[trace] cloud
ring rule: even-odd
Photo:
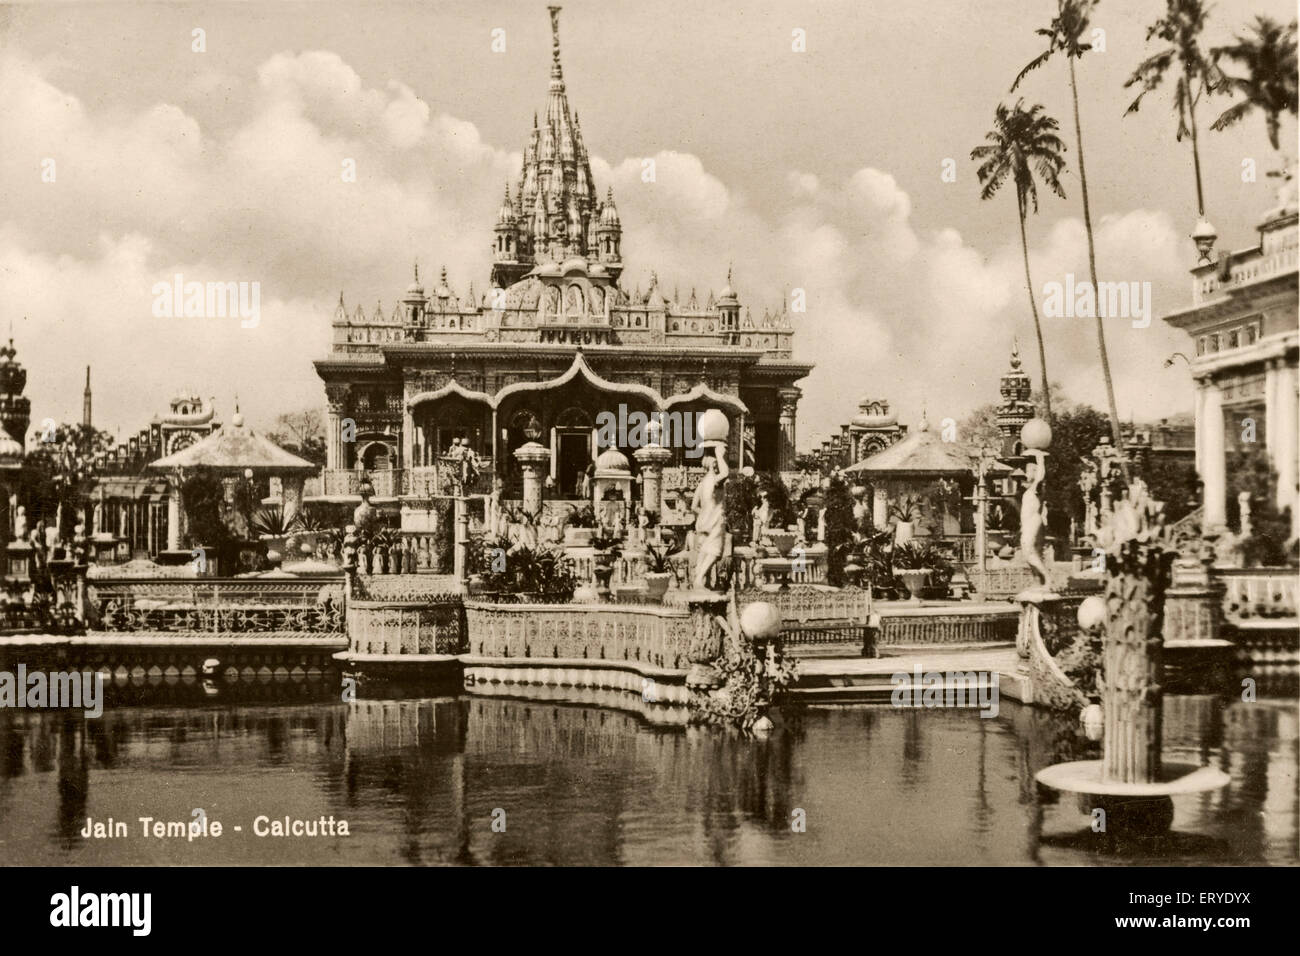
[[[520,154],[487,142],[474,122],[434,110],[401,81],[375,87],[332,51],[272,54],[248,78],[214,73],[194,82],[205,88],[239,89],[249,105],[231,128],[207,128],[177,105],[158,102],[128,114],[89,106],[49,82],[35,62],[17,55],[0,60],[0,83],[10,144],[0,155],[0,298],[29,319],[17,331],[36,417],[77,418],[83,365],[95,365],[97,416],[130,432],[144,425],[182,385],[217,395],[227,409],[236,389],[254,422],[323,399],[310,360],[324,355],[339,288],[370,312],[378,298],[391,310],[418,256],[430,273],[445,262],[456,292],[488,287],[491,232],[504,183],[517,180]],[[599,191],[612,184],[624,227],[625,285],[644,287],[653,269],[667,292],[720,289],[730,268],[744,308],[779,311],[797,287],[805,291],[809,311],[795,315],[796,356],[819,366],[801,385],[800,445],[839,429],[864,393],[889,398],[907,421],[925,405],[936,419],[994,400],[1013,336],[1035,357],[1018,234],[981,236],[978,248],[952,228],[925,229],[914,220],[912,199],[891,173],[867,165],[841,177],[790,169],[785,197],[751,197],[686,151],[654,153],[655,179],[645,182],[643,157],[591,157]],[[1182,240],[1166,214],[1140,209],[1098,222],[1098,256],[1104,275],[1152,282],[1159,312],[1186,300]],[[1149,418],[1186,406],[1185,384],[1152,375],[1153,360],[1177,348],[1179,334],[1155,320],[1150,329],[1106,328],[1122,409]],[[261,282],[263,322],[255,331],[221,320],[155,320],[149,315],[150,289],[180,271],[187,279]],[[1075,399],[1103,403],[1092,322],[1044,319],[1050,370]],[[1086,246],[1080,222],[1066,219],[1032,226],[1031,263],[1037,285],[1069,270],[1086,275]],[[57,158],[57,182],[40,182],[41,158]],[[342,178],[345,161],[355,163],[356,182]]]

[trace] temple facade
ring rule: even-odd
[[[455,290],[445,270],[426,288],[418,271],[392,311],[349,309],[340,295],[329,356],[315,363],[327,397],[327,464],[319,494],[328,497],[356,495],[364,469],[379,498],[441,494],[436,467],[453,446],[466,446],[478,457],[478,474],[500,478],[509,497],[518,497],[522,472],[513,452],[533,442],[549,449],[547,495],[574,498],[600,451],[596,427],[601,413],[676,413],[679,420],[716,407],[732,422],[730,460],[762,469],[791,470],[794,466],[799,382],[813,366],[792,359],[793,328],[786,309],[754,319],[729,281],[719,293],[682,295],[664,289],[652,273],[648,290],[629,291],[619,283],[624,263],[622,224],[611,189],[598,193],[577,115],[571,114],[561,66],[557,7],[551,7],[553,46],[546,108],[533,122],[517,183],[507,187],[492,232],[493,263],[487,288]],[[691,465],[688,448],[670,447],[676,464]],[[633,463],[635,448],[619,446]]]

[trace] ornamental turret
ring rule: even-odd
[[[509,185],[507,184],[503,201],[498,214],[498,219],[495,229],[494,260],[498,262],[513,262],[517,260],[518,232],[514,207],[511,202]]]
[[[997,408],[996,423],[1002,437],[1001,455],[1006,458],[1018,457],[1021,453],[1020,434],[1025,423],[1035,416],[1036,410],[1030,399],[1032,389],[1030,377],[1022,370],[1017,341],[1013,341],[1009,370],[1001,378],[1000,391],[1002,402]]]
[[[21,444],[25,439],[30,422],[30,399],[23,395],[27,379],[27,371],[16,359],[16,350],[11,336],[7,346],[0,347],[0,428]]]

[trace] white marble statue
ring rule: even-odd
[[[1032,449],[1027,452],[1035,458],[1035,467],[1022,495],[1020,548],[1023,559],[1039,580],[1039,585],[1045,587],[1051,578],[1042,558],[1046,535],[1047,515],[1047,504],[1040,498],[1039,489],[1045,477],[1045,453],[1040,449]]]
[[[725,457],[726,445],[722,442],[710,443],[715,457],[704,457],[705,472],[694,492],[692,508],[696,516],[694,528],[695,565],[693,583],[696,590],[706,590],[710,573],[722,557],[725,539],[725,482],[729,472]]]
[[[25,506],[17,505],[14,519],[13,536],[15,540],[21,541],[26,539],[27,535],[27,518]],[[11,497],[11,503],[15,500]]]

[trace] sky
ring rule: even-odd
[[[505,182],[515,183],[533,112],[544,110],[551,43],[545,2],[53,4],[0,5],[0,332],[11,323],[35,420],[79,421],[86,364],[93,367],[95,424],[126,436],[142,427],[182,389],[213,397],[226,417],[237,400],[254,426],[325,400],[311,360],[326,355],[334,306],[393,309],[418,258],[426,280],[444,265],[455,291],[488,290],[493,225]],[[1033,30],[1051,20],[1054,0],[775,3],[567,2],[559,16],[566,87],[580,119],[599,193],[612,186],[623,224],[624,286],[646,288],[652,270],[666,289],[720,290],[731,267],[740,301],[758,316],[802,288],[808,312],[795,315],[795,356],[817,366],[803,382],[798,426],[801,449],[839,429],[864,395],[888,399],[904,423],[955,418],[995,398],[1014,338],[1036,383],[1039,376],[1012,190],[981,202],[970,149],[981,142],[999,102],[1040,103],[1060,121],[1067,146],[1064,201],[1044,192],[1028,227],[1034,285],[1088,275],[1066,63],[1050,62],[1009,95],[1011,79],[1043,46]],[[1151,421],[1192,408],[1187,365],[1162,363],[1189,340],[1158,317],[1190,304],[1196,210],[1190,145],[1176,142],[1170,92],[1157,91],[1130,117],[1124,80],[1146,54],[1145,29],[1164,9],[1161,0],[1102,1],[1094,19],[1106,46],[1078,63],[1085,152],[1101,279],[1150,283],[1155,318],[1146,329],[1112,318],[1105,327],[1121,418]],[[1258,115],[1229,130],[1201,135],[1207,215],[1230,250],[1252,245],[1261,213],[1274,204],[1276,158]],[[179,273],[188,280],[259,282],[261,321],[154,317],[152,288]],[[1071,399],[1106,407],[1092,319],[1044,317],[1048,370]],[[1296,8],[1283,0],[1222,1],[1213,6],[1207,44],[1224,43],[1258,13],[1289,21]],[[1201,105],[1202,129],[1230,102],[1220,96]],[[1296,125],[1283,123],[1283,149],[1295,155]],[[644,158],[655,159],[655,182],[641,179]],[[1257,181],[1243,182],[1243,161],[1255,161]],[[356,182],[341,176],[344,161],[356,161]],[[493,51],[494,30],[504,30],[505,50]]]

